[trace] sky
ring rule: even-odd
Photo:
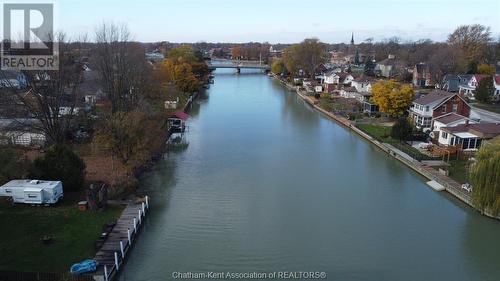
[[[357,43],[371,37],[377,41],[396,36],[404,40],[430,39],[434,41],[443,41],[459,25],[479,23],[490,27],[494,38],[500,37],[500,0],[339,0],[248,0],[244,1],[232,0],[85,0],[53,0],[56,4],[56,17],[57,27],[73,37],[83,34],[93,37],[97,25],[106,22],[112,22],[127,25],[135,40],[145,42],[167,41],[174,42],[249,42],[292,43],[301,41],[305,38],[315,37],[326,43],[349,43],[352,31]],[[18,2],[22,0],[9,0],[9,2]]]

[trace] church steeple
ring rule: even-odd
[[[352,31],[351,44],[352,45],[354,45],[354,36]]]

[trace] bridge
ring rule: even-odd
[[[239,60],[217,59],[218,60],[214,60],[206,61],[209,70],[214,70],[220,68],[228,68],[237,69],[238,73],[240,73],[241,69],[259,69],[268,71],[270,70],[270,66],[266,64],[261,61]]]

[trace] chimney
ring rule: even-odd
[[[465,121],[465,126],[468,126],[469,125],[469,121],[467,118]]]

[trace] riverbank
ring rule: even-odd
[[[355,123],[342,116],[337,115],[326,110],[320,107],[319,103],[315,98],[308,96],[306,92],[299,89],[299,87],[294,86],[286,81],[271,74],[270,77],[276,79],[288,89],[295,92],[301,99],[328,118],[349,129],[354,132],[363,139],[369,142],[399,161],[429,180],[437,182],[444,190],[472,208],[477,209],[473,203],[470,193],[461,188],[461,184],[447,176],[441,174],[430,166],[424,161],[420,162],[402,151],[389,144],[380,142],[365,132],[355,126]],[[495,216],[488,212],[481,212],[478,210],[481,214],[493,219],[500,220],[500,216]]]

